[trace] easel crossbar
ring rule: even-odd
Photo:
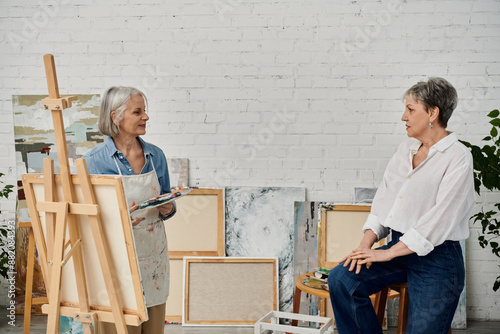
[[[74,245],[72,246],[70,250],[66,255],[61,263],[61,267],[62,267],[66,264],[77,249],[77,248],[81,246],[81,239],[78,239]]]
[[[94,310],[88,313],[83,313],[78,309],[74,307],[64,306],[60,306],[60,315],[63,316],[71,317],[78,321],[82,322],[82,319],[86,317],[87,314],[93,314],[96,321],[100,321],[105,322],[114,323],[114,319],[112,313],[110,313],[111,310],[107,311],[99,310]],[[143,322],[138,315],[128,314],[124,314],[125,323],[129,326],[139,326]],[[42,305],[42,311],[45,315],[49,313],[49,306],[49,304]],[[76,315],[80,315],[77,319]],[[83,318],[82,315],[86,315]]]
[[[84,215],[97,216],[99,213],[99,209],[98,205],[94,204],[69,203],[69,209],[67,213],[77,215]],[[42,212],[46,212],[57,213],[59,205],[64,202],[37,202],[37,209]]]

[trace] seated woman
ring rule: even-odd
[[[443,78],[431,78],[426,82],[419,82],[404,93],[405,110],[401,119],[405,123],[408,139],[402,143],[388,165],[373,202],[370,214],[363,228],[364,235],[360,244],[331,271],[328,280],[330,295],[339,334],[360,333],[374,334],[382,332],[369,296],[392,284],[407,282],[409,295],[409,309],[407,333],[447,334],[464,285],[465,271],[460,241],[469,238],[468,224],[471,210],[475,201],[472,156],[468,149],[459,142],[456,135],[446,130],[448,121],[457,105],[457,93],[453,86]],[[392,238],[388,245],[375,250],[371,248],[376,241],[386,237],[391,232]]]
[[[141,202],[162,194],[171,192],[167,163],[166,159],[161,149],[142,140],[139,136],[146,134],[146,123],[149,119],[146,110],[146,99],[143,93],[132,87],[112,87],[107,90],[102,99],[99,123],[99,128],[102,133],[109,136],[106,141],[96,147],[84,156],[90,174],[117,174],[121,175],[127,201],[131,215],[136,249],[149,319],[140,326],[128,326],[128,333],[163,334],[165,321],[165,306],[169,291],[169,262],[167,241],[163,221],[175,215],[175,205],[171,202],[153,209],[135,212]],[[97,322],[96,333],[109,334],[116,333],[115,323]]]

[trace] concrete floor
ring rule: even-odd
[[[191,327],[179,325],[166,325],[164,333],[167,334],[249,334],[254,333],[253,327],[215,327],[211,326],[197,327]],[[468,330],[454,330],[453,333],[460,334],[500,334],[500,322],[490,322],[468,321]],[[23,315],[16,315],[15,324],[17,325],[14,327],[7,324],[8,319],[4,307],[0,311],[0,332],[5,334],[10,333],[23,333]],[[32,316],[32,324],[30,333],[35,334],[40,334],[45,333],[47,317],[45,316]],[[396,334],[396,328],[389,328],[389,330],[384,332],[388,334]]]

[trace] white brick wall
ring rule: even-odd
[[[463,138],[478,143],[487,130],[485,112],[500,107],[500,2],[491,0],[459,1],[382,1],[266,0],[112,0],[43,0],[36,2],[21,0],[2,0],[0,4],[0,171],[7,174],[6,182],[15,183],[14,145],[11,96],[15,94],[46,94],[42,54],[55,54],[61,93],[101,93],[110,85],[133,85],[143,89],[149,97],[151,120],[146,139],[160,146],[168,156],[189,157],[191,186],[220,187],[236,185],[307,187],[307,200],[352,201],[355,187],[377,187],[386,164],[405,134],[400,118],[403,107],[399,99],[409,86],[429,76],[444,76],[457,87],[461,101],[449,127]],[[472,236],[467,243],[468,317],[500,320],[498,294],[492,294],[491,285],[498,272],[498,259],[479,247],[475,237],[478,226],[472,226]],[[3,220],[13,219],[14,200],[0,202]],[[498,193],[481,198],[479,203],[498,202]]]

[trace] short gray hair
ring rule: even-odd
[[[120,133],[119,123],[123,120],[124,114],[123,112],[126,110],[128,101],[129,101],[132,95],[138,95],[142,96],[147,106],[147,100],[144,94],[139,90],[133,87],[115,86],[109,88],[103,95],[101,103],[99,121],[99,130],[105,135],[112,137],[116,137]],[[115,122],[111,118],[111,112],[115,111],[116,113]]]
[[[458,97],[456,89],[445,79],[437,77],[432,77],[426,82],[419,82],[406,91],[403,96],[403,99],[410,98],[420,101],[424,104],[427,112],[431,108],[438,107],[439,109],[438,123],[445,128],[447,127],[448,121],[452,114],[458,103]]]

